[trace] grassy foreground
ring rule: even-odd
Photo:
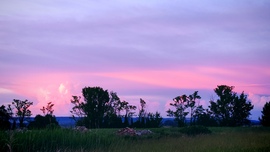
[[[4,152],[12,150],[14,152],[21,151],[25,152],[30,151],[56,151],[61,152],[78,151],[82,152],[87,151],[101,152],[105,151],[118,152],[124,151],[135,152],[141,151],[142,152],[155,152],[160,151],[173,152],[182,151],[180,152],[191,151],[211,151],[216,152],[220,151],[224,152],[254,151],[265,152],[270,150],[270,128],[257,127],[257,128],[248,127],[228,128],[218,127],[216,128],[208,128],[213,132],[210,134],[203,134],[195,136],[188,136],[182,133],[180,128],[162,128],[150,129],[155,133],[150,135],[141,137],[118,136],[115,133],[118,129],[96,129],[85,133],[79,132],[69,129],[43,130],[34,130],[23,132],[8,132],[0,131],[0,151]]]

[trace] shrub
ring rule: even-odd
[[[46,125],[46,129],[55,129],[62,128],[57,124],[53,123],[49,123],[51,124]]]
[[[185,127],[180,130],[180,132],[185,134],[189,136],[193,136],[201,134],[210,134],[211,132],[207,127],[201,126],[187,126],[189,127]]]
[[[28,128],[31,129],[36,129],[51,128],[51,129],[53,128],[60,127],[55,117],[51,115],[47,114],[46,116],[37,115],[34,119],[34,121],[30,122]]]

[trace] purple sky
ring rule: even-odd
[[[34,102],[32,109],[34,115],[41,114],[40,108],[51,101],[55,104],[55,115],[62,116],[69,116],[72,105],[70,103],[71,95],[80,95],[82,88],[86,86],[100,86],[111,91],[117,92],[120,98],[138,106],[140,97],[144,99],[148,105],[147,110],[151,112],[159,111],[165,118],[170,103],[174,97],[184,94],[190,94],[197,90],[202,98],[199,102],[206,107],[211,98],[217,99],[213,89],[218,85],[224,84],[235,86],[238,93],[244,91],[255,106],[251,118],[256,120],[261,114],[262,107],[270,98],[270,0],[238,0],[214,1],[210,0],[158,1],[131,1],[127,0],[109,1],[91,1],[53,0],[49,1],[39,0],[1,0],[0,5],[0,105],[11,103],[14,98],[23,100],[27,99]]]

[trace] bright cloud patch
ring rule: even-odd
[[[13,91],[5,88],[1,88],[0,86],[0,94],[9,94],[13,93]]]
[[[68,92],[68,91],[64,85],[65,84],[61,83],[58,89],[61,95],[62,94],[67,94]]]

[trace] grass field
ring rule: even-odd
[[[189,136],[180,131],[184,128],[160,128],[150,129],[155,133],[150,135],[139,137],[122,136],[116,135],[117,129],[95,129],[85,133],[79,132],[69,129],[41,130],[34,130],[23,132],[8,132],[0,131],[0,152],[9,151],[17,152],[21,151],[25,152],[30,151],[56,151],[60,152],[77,151],[88,151],[101,152],[105,151],[118,152],[124,151],[135,152],[139,151],[144,152],[159,152],[157,151],[166,152],[175,152],[179,151],[184,152],[196,151],[205,152],[211,151],[216,152],[220,151],[224,152],[228,151],[229,152],[233,151],[237,152],[241,151],[245,152],[247,151],[270,152],[270,128],[257,127],[240,127],[232,128],[217,127],[213,128],[208,128],[213,132],[210,134],[201,134],[194,136]]]

